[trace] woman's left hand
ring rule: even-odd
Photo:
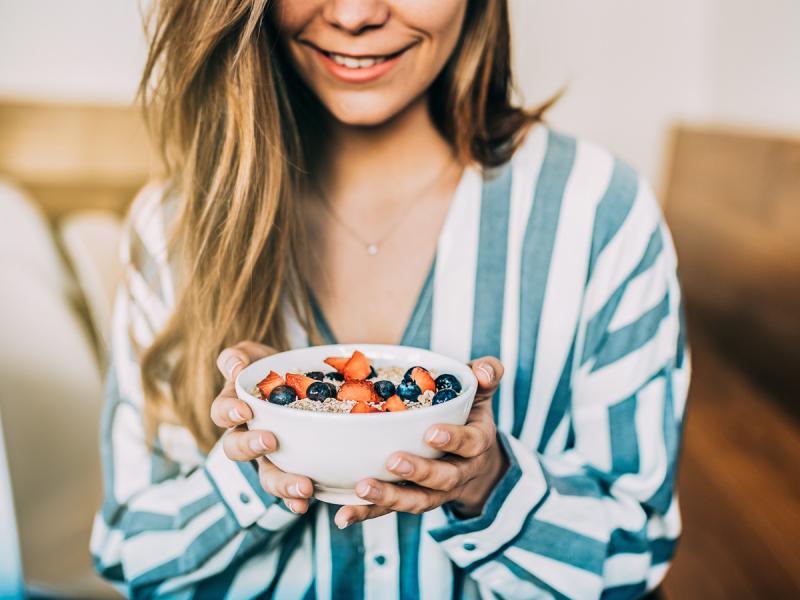
[[[432,426],[425,435],[425,442],[432,447],[447,452],[441,459],[428,459],[404,452],[393,453],[386,462],[387,470],[403,478],[408,484],[398,485],[369,478],[361,481],[356,485],[356,494],[374,504],[366,506],[344,506],[336,513],[335,522],[340,529],[354,523],[386,514],[393,511],[420,514],[450,501],[459,516],[468,517],[480,514],[487,498],[507,468],[507,459],[497,440],[492,405],[492,398],[503,375],[503,366],[495,357],[483,357],[472,361],[471,365],[478,381],[478,390],[467,423],[463,426],[440,424]]]

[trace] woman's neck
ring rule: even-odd
[[[332,127],[324,188],[328,200],[343,209],[355,209],[366,206],[375,207],[376,203],[390,205],[407,201],[409,194],[419,194],[426,184],[434,184],[438,178],[457,164],[451,147],[440,134],[431,120],[425,98],[421,98],[390,121],[378,127],[355,127],[335,123]]]

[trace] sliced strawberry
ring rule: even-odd
[[[360,403],[377,402],[381,400],[374,391],[372,382],[366,381],[351,380],[344,383],[339,389],[337,395],[337,399],[342,400],[352,400]]]
[[[350,359],[350,357],[327,357],[323,362],[327,364],[340,373],[343,373],[345,366]]]
[[[411,377],[419,387],[422,393],[426,391],[436,391],[435,381],[427,370],[421,367],[414,367],[411,372]]]
[[[381,412],[376,408],[369,404],[362,402],[357,402],[355,406],[351,409],[350,413],[368,413]]]
[[[317,380],[315,380],[302,374],[294,373],[286,373],[286,384],[294,389],[297,393],[299,398],[307,398],[307,390],[309,386]]]
[[[355,350],[350,358],[347,362],[342,372],[346,379],[359,380],[364,380],[371,374],[371,366],[369,361],[365,355],[358,350]]]
[[[391,412],[396,412],[408,410],[408,408],[401,398],[395,394],[389,397],[385,402],[385,410]]]
[[[267,401],[271,392],[276,386],[285,385],[284,379],[277,373],[271,370],[265,378],[260,382],[257,385],[262,394],[264,399]]]

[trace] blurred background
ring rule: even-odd
[[[694,370],[679,482],[685,529],[674,566],[662,587],[667,598],[800,598],[800,138],[800,3],[796,0],[633,0],[577,1],[511,0],[519,96],[534,105],[566,86],[566,93],[549,116],[554,127],[605,145],[649,176],[658,190],[677,245],[688,310]],[[138,113],[131,103],[146,50],[137,0],[0,0],[0,382],[0,574],[0,597],[14,593],[20,561],[27,588],[39,594],[87,598],[115,596],[92,572],[87,547],[93,511],[101,499],[97,435],[111,295],[118,275],[116,248],[121,216],[155,164]]]

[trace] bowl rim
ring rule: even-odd
[[[462,380],[462,390],[458,396],[447,402],[437,405],[433,405],[420,409],[392,412],[357,413],[358,419],[408,419],[419,418],[419,414],[435,414],[443,409],[452,408],[467,401],[473,402],[478,389],[478,382],[471,368],[465,363],[446,355],[424,348],[400,345],[365,343],[343,343],[303,347],[272,354],[255,361],[240,371],[235,380],[235,390],[239,399],[250,404],[258,404],[259,410],[276,411],[280,415],[317,419],[352,419],[354,415],[350,413],[340,413],[290,409],[284,406],[272,404],[255,396],[246,390],[241,383],[242,376],[249,370],[257,370],[257,366],[277,356],[293,353],[302,354],[310,349],[319,350],[329,349],[335,353],[347,356],[356,348],[368,355],[368,350],[381,351],[390,351],[399,349],[405,351],[421,352],[453,364],[455,369],[462,370],[466,382]]]

